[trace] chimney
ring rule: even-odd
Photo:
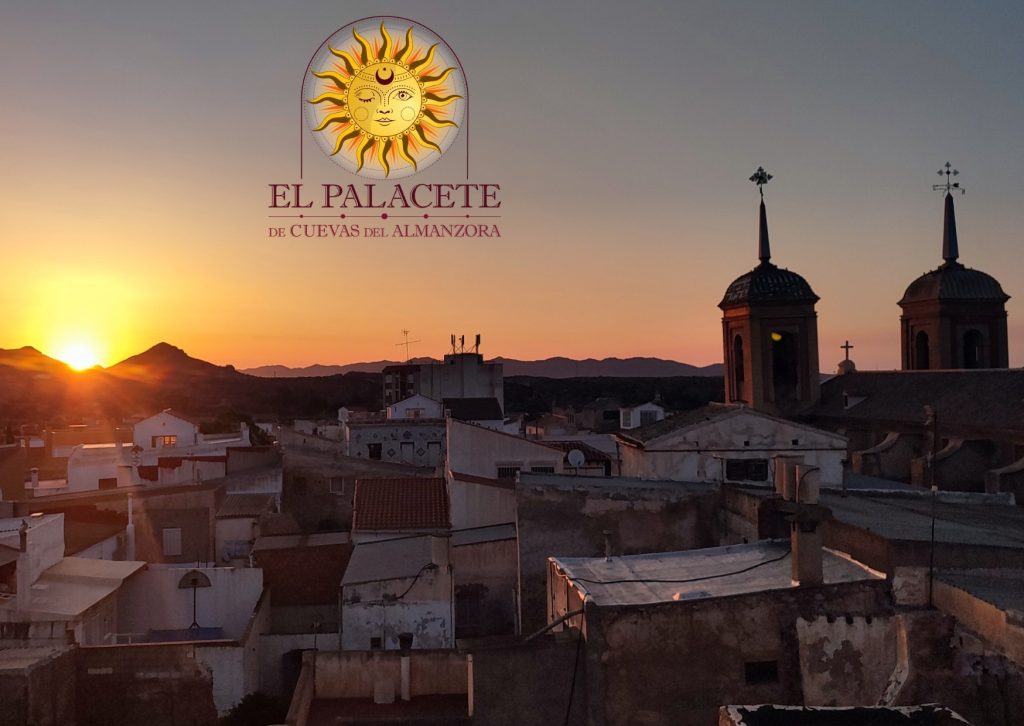
[[[775,490],[777,494],[787,501],[796,501],[796,478],[795,469],[798,464],[802,463],[802,457],[791,455],[775,455],[774,460],[774,474]]]
[[[610,563],[612,556],[612,549],[611,538],[613,531],[605,529],[607,530],[603,530],[605,553],[605,561]]]
[[[19,538],[19,552],[27,552],[27,542],[28,528],[27,521],[23,519],[21,525],[18,530]]]
[[[791,528],[791,547],[792,579],[799,585],[819,585],[823,583],[823,564],[822,537],[820,527],[823,516],[821,509],[818,505],[818,495],[820,484],[820,471],[817,467],[799,465],[794,468],[793,490],[797,493],[795,512],[790,518]]]

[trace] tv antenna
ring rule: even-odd
[[[956,169],[952,167],[951,163],[947,161],[942,169],[937,172],[938,176],[946,176],[946,181],[941,184],[932,185],[933,191],[944,191],[948,194],[951,194],[953,190],[959,190],[961,194],[965,194],[965,189],[961,187],[960,183],[952,180],[961,173]]]
[[[409,334],[412,332],[408,329],[404,329],[401,331],[404,336],[405,340],[402,342],[395,344],[397,346],[405,346],[406,350],[406,363],[408,363],[410,359],[410,353],[409,346],[414,343],[423,342],[419,339],[413,340],[409,340]]]

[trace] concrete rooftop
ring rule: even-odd
[[[341,582],[342,587],[363,583],[415,577],[423,567],[432,563],[439,564],[434,556],[434,537],[426,535],[362,542],[356,544]]]
[[[599,558],[550,558],[574,583],[599,606],[634,605],[711,598],[793,588],[788,540],[767,540],[754,543],[687,551]],[[882,575],[853,560],[825,548],[823,554],[824,584],[882,579]]]

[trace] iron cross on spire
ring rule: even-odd
[[[944,191],[948,194],[951,194],[952,190],[959,190],[963,195],[965,192],[959,182],[953,181],[953,177],[959,176],[959,171],[952,167],[951,163],[947,161],[942,168],[937,173],[940,177],[945,175],[946,179],[945,183],[933,185],[933,190]]]
[[[763,201],[763,186],[774,177],[765,171],[763,167],[759,166],[755,173],[750,177],[750,181],[755,183],[758,187],[762,199]]]
[[[848,361],[850,360],[850,350],[855,347],[851,344],[847,339],[844,344],[839,347],[845,350],[845,360]]]

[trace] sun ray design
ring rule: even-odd
[[[344,164],[358,173],[368,169],[371,175],[405,175],[419,170],[427,156],[445,153],[441,145],[449,146],[453,137],[448,130],[459,128],[464,90],[450,51],[440,51],[440,42],[424,43],[413,27],[388,29],[382,19],[379,26],[379,38],[365,25],[353,26],[349,40],[340,32],[329,43],[322,63],[310,72],[319,81],[308,84],[306,102],[318,110],[310,112],[310,129],[321,136],[329,155],[345,159]]]

